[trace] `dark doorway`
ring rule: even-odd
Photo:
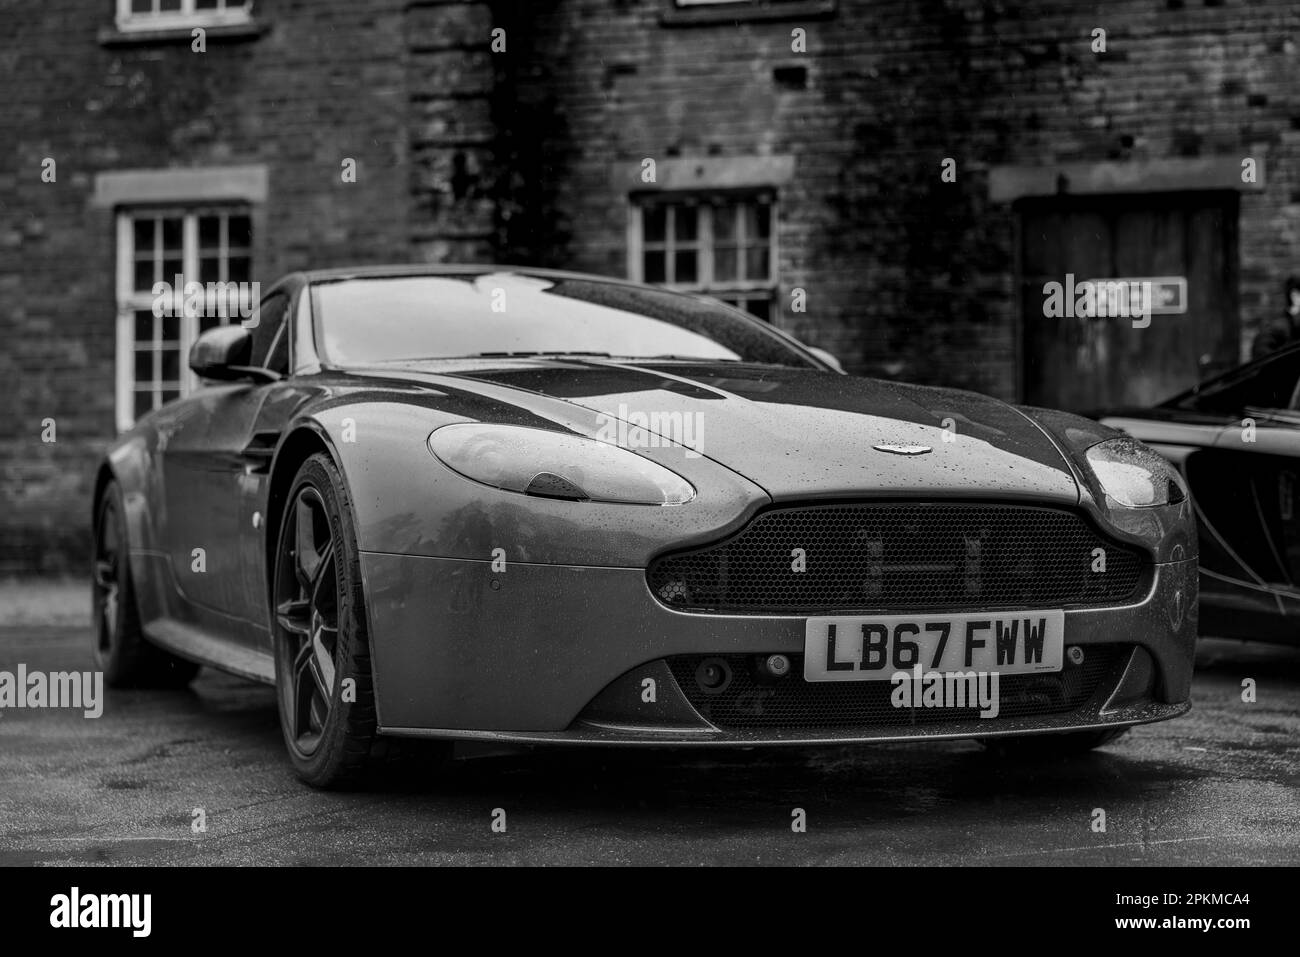
[[[1057,197],[1045,200],[1027,200],[1017,205],[1021,230],[1022,396],[1027,403],[1076,410],[1158,403],[1212,373],[1236,364],[1238,357],[1237,248],[1238,199],[1236,193],[1200,192],[1194,193]],[[1152,315],[1149,327],[1137,328],[1125,318],[1044,317],[1045,283],[1066,283],[1067,274],[1082,280],[1164,277],[1185,278],[1185,300],[1175,306],[1186,311]]]

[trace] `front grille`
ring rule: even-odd
[[[1069,713],[1087,702],[1105,679],[1110,678],[1109,688],[1116,684],[1133,646],[1126,644],[1087,645],[1084,663],[1076,666],[1067,662],[1063,671],[1051,674],[999,676],[999,712],[996,719],[980,719],[978,708],[894,708],[890,699],[894,686],[890,680],[847,682],[808,682],[803,679],[803,655],[791,655],[791,673],[782,679],[761,681],[754,674],[755,655],[680,655],[667,659],[674,676],[691,705],[705,718],[723,730],[766,729],[838,729],[950,723],[971,720],[988,722],[1000,719]],[[731,668],[731,682],[718,694],[702,690],[695,675],[701,662],[721,657]]]
[[[678,610],[748,614],[1042,607],[1098,606],[1133,601],[1146,576],[1148,560],[1139,550],[1105,537],[1079,514],[1044,507],[947,502],[820,505],[774,509],[761,513],[742,530],[723,542],[656,558],[647,569],[648,584],[657,599]]]

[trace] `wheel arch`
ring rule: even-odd
[[[111,483],[116,483],[120,492],[122,530],[129,557],[131,575],[136,583],[137,597],[143,592],[146,596],[142,612],[147,618],[154,610],[153,605],[147,603],[153,592],[146,587],[149,571],[144,553],[155,546],[155,486],[147,469],[145,449],[147,440],[140,435],[120,440],[109,449],[96,467],[91,503],[91,525],[93,537],[98,535],[97,524],[99,505],[106,490]]]
[[[91,504],[91,515],[92,529],[97,521],[100,502],[105,490],[110,482],[115,481],[117,477],[109,460],[105,458],[98,464],[94,480]]]
[[[296,427],[285,437],[276,453],[268,486],[264,542],[265,574],[264,589],[269,604],[271,599],[275,572],[275,561],[281,523],[285,506],[294,478],[304,462],[313,454],[325,453],[338,468],[339,462],[331,443],[316,423],[310,422]]]

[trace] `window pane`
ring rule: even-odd
[[[154,407],[152,390],[138,390],[135,392],[134,411],[134,418],[138,419],[151,411]]]
[[[241,248],[246,249],[251,246],[251,218],[246,215],[234,215],[229,218],[228,229],[228,243],[231,248]]]
[[[165,258],[162,264],[162,279],[173,284],[176,282],[176,277],[182,272],[183,262],[178,249],[176,257]],[[182,283],[189,280],[182,279]]]
[[[162,222],[163,243],[164,253],[180,253],[182,249],[183,236],[182,222],[181,218],[165,218]]]
[[[714,259],[714,279],[721,282],[735,280],[737,276],[737,250],[733,247],[720,247],[715,250]]]
[[[142,345],[137,344],[134,351],[134,380],[136,385],[146,385],[152,382],[154,378],[154,358],[156,351],[147,343]]]
[[[175,381],[179,379],[180,370],[179,349],[171,348],[161,351],[161,378],[165,381]]]
[[[765,321],[771,321],[771,302],[767,299],[752,299],[742,304],[744,308],[753,315]]]
[[[154,317],[149,310],[135,310],[134,321],[135,328],[134,339],[135,343],[152,343],[154,332]]]
[[[131,9],[132,13],[148,13],[152,12],[152,0],[132,0]]]
[[[760,239],[767,239],[770,235],[770,205],[748,204],[742,207],[742,214],[745,220],[745,232],[750,242]]]
[[[199,10],[212,10],[217,8],[217,0],[196,0],[195,7]]]
[[[162,402],[168,402],[173,401],[178,398],[180,394],[178,386],[172,388],[164,389],[162,393]]]
[[[198,232],[200,247],[205,250],[218,250],[220,243],[220,217],[213,215],[206,215],[198,217]]]
[[[287,297],[281,293],[268,297],[259,304],[258,325],[252,329],[252,341],[251,356],[254,364],[264,365],[271,346],[282,325],[289,302]],[[230,302],[232,312],[240,306],[235,302]]]
[[[768,278],[769,272],[769,250],[765,247],[746,249],[746,271],[745,278],[753,280],[759,280]]]
[[[674,282],[681,283],[692,283],[698,281],[697,268],[697,253],[693,250],[677,250],[674,257]]]
[[[288,351],[289,337],[286,330],[284,334],[279,335],[264,365],[273,371],[286,375],[288,371]]]
[[[180,335],[180,325],[181,319],[176,316],[165,316],[158,320],[161,325],[161,342],[179,343]]]
[[[713,235],[715,242],[734,242],[736,237],[736,220],[738,208],[734,203],[716,206],[713,216]]]
[[[205,256],[200,259],[199,281],[204,283],[221,281],[220,270],[220,260],[214,256]]]
[[[697,228],[697,209],[692,206],[677,206],[674,212],[675,223],[674,232],[675,237],[678,241],[691,242],[695,240]]]
[[[643,233],[644,241],[650,243],[663,242],[666,234],[666,207],[662,205],[653,205],[645,208],[643,212]]]
[[[250,282],[250,262],[248,258],[243,256],[237,257],[232,256],[229,260],[227,271],[227,280],[233,282]]]
[[[137,260],[134,265],[134,277],[133,282],[135,290],[142,290],[147,291],[151,290],[154,280],[154,260],[150,259],[141,261]]]
[[[134,251],[137,256],[153,254],[154,240],[154,220],[150,218],[138,218],[133,221],[133,237]]]
[[[652,283],[666,281],[665,266],[665,253],[661,251],[648,251],[644,254],[643,271],[644,281]]]
[[[160,7],[162,11],[169,12],[178,12],[181,8],[181,0],[161,0]]]

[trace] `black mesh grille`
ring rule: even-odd
[[[803,655],[791,655],[791,673],[778,680],[759,681],[754,675],[757,656],[737,655],[724,656],[684,655],[667,659],[674,676],[692,706],[720,729],[822,728],[827,729],[950,723],[971,720],[994,723],[999,719],[1068,713],[1087,702],[1106,678],[1108,691],[1117,683],[1133,646],[1129,644],[1087,645],[1084,663],[1078,666],[1066,662],[1063,672],[1040,675],[999,676],[999,712],[996,718],[980,720],[978,709],[893,707],[890,699],[894,684],[887,680],[847,682],[808,682],[803,679]],[[731,668],[731,682],[719,693],[706,693],[697,682],[696,670],[703,661],[721,657]]]
[[[651,591],[665,604],[684,611],[720,611],[745,614],[956,609],[1093,606],[1123,603],[1134,598],[1146,575],[1147,559],[1136,549],[1106,538],[1079,515],[1043,507],[965,503],[875,503],[782,508],[763,512],[730,539],[702,548],[663,556],[653,561],[646,573]],[[1094,571],[1096,549],[1105,549],[1105,571]],[[796,571],[797,549],[802,549],[803,571]]]

